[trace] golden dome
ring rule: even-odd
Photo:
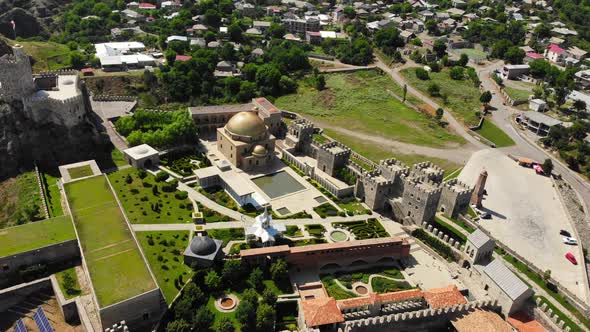
[[[264,146],[260,145],[256,145],[253,150],[251,154],[257,157],[263,157],[267,155],[267,150]]]
[[[242,111],[233,116],[228,122],[225,128],[231,133],[235,135],[242,136],[247,136],[255,138],[266,134],[267,129],[262,119],[254,112],[250,112]]]

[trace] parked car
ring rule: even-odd
[[[572,264],[577,265],[577,261],[575,257],[572,253],[568,252],[565,256],[567,260],[569,260]]]
[[[560,233],[559,234],[563,236],[570,237],[571,237],[571,235],[568,231],[564,230],[560,230]]]
[[[567,236],[563,238],[563,242],[566,244],[571,245],[576,245],[578,244],[576,239],[571,237],[567,237]]]
[[[481,218],[484,219],[491,219],[492,216],[491,215],[489,212],[482,212],[480,215]]]

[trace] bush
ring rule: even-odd
[[[410,234],[414,237],[420,240],[436,251],[440,255],[444,258],[448,260],[455,261],[455,257],[454,257],[452,249],[448,246],[436,238],[428,234],[422,229],[416,229]]]
[[[415,71],[416,75],[417,78],[421,80],[427,80],[429,79],[429,75],[427,71],[425,69],[421,68],[417,68]]]
[[[455,66],[450,70],[449,74],[450,78],[454,80],[462,80],[464,77],[464,68],[459,66]]]
[[[158,172],[155,177],[156,182],[162,182],[166,181],[169,177],[169,174],[163,171]]]
[[[184,191],[180,191],[175,193],[175,198],[180,199],[178,200],[183,200],[188,198],[188,192]]]
[[[435,83],[431,83],[428,87],[427,89],[428,93],[432,96],[439,96],[440,94],[440,87],[439,85]]]

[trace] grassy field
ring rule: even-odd
[[[521,89],[515,88],[508,86],[504,86],[504,90],[510,97],[513,101],[517,101],[528,100],[529,95],[533,94],[532,91]]]
[[[42,208],[41,196],[36,176],[34,171],[27,172],[6,180],[0,184],[0,228],[8,227],[36,220],[40,220],[45,218]]]
[[[486,119],[483,123],[481,129],[474,131],[479,134],[496,145],[496,147],[505,147],[514,145],[515,143],[510,136],[509,136],[491,121]]]
[[[487,57],[487,53],[484,52],[476,49],[468,48],[470,49],[456,49],[452,50],[452,52],[460,55],[461,54],[465,54],[469,57],[473,59],[478,60],[484,59]]]
[[[76,227],[94,288],[101,308],[156,288],[156,286],[141,255],[140,251],[123,217],[105,177],[98,176],[91,178],[66,184],[65,188],[69,204],[73,214]]]
[[[63,211],[61,203],[61,193],[57,184],[58,178],[46,173],[42,173],[43,180],[44,184],[44,191],[47,202],[47,206],[49,211],[50,217],[60,216],[63,215]]]
[[[426,161],[431,161],[444,169],[446,174],[455,170],[462,165],[460,165],[448,160],[426,156],[413,154],[409,154],[393,153],[390,149],[374,144],[361,141],[353,137],[330,130],[324,130],[328,135],[346,145],[356,152],[373,161],[376,162],[383,159],[393,158],[394,157],[400,160],[409,166],[411,166],[416,163]]]
[[[76,274],[75,267],[73,267],[56,273],[56,277],[59,285],[66,300],[73,298],[82,294],[81,288]],[[71,288],[67,288],[64,280],[67,275],[71,277],[73,281]]]
[[[164,182],[156,182],[155,177],[148,173],[143,180],[139,178],[136,168],[127,168],[109,174],[108,177],[119,199],[125,210],[127,217],[131,223],[145,224],[178,223],[185,223],[192,222],[191,215],[193,208],[192,204],[188,198],[179,199],[174,196],[179,191],[171,192],[165,192],[161,189]],[[132,180],[131,184],[126,182],[128,175]],[[154,187],[158,187],[155,195]],[[154,208],[157,203],[159,208]]]
[[[11,45],[20,44],[24,47],[26,53],[32,57],[34,62],[33,65],[33,72],[37,73],[42,71],[55,70],[66,68],[70,66],[69,54],[70,52],[69,48],[65,45],[52,42],[26,41],[15,41],[1,37],[0,37]]]
[[[183,263],[183,253],[188,245],[189,239],[189,231],[160,231],[158,232],[136,232],[136,236],[147,259],[168,304],[170,304],[186,281],[189,280],[192,274],[192,270]]]
[[[111,156],[112,160],[116,166],[122,166],[127,165],[127,163],[122,152],[116,148],[114,148],[111,152]]]
[[[280,108],[305,115],[324,123],[372,135],[377,135],[404,142],[435,147],[442,147],[448,142],[464,142],[461,138],[438,126],[427,116],[409,108],[391,95],[387,88],[394,84],[389,76],[383,75],[376,71],[365,71],[354,73],[326,75],[327,88],[320,91],[301,83],[297,93],[278,98],[274,103]]]
[[[93,171],[89,165],[85,165],[77,167],[71,168],[67,170],[69,174],[72,179],[76,179],[86,177],[93,175]]]
[[[54,218],[30,223],[0,230],[0,257],[6,256],[34,249],[43,247],[48,245],[62,242],[76,238],[71,220],[69,216],[62,216]]]
[[[459,80],[452,80],[449,76],[449,69],[444,69],[437,73],[433,72],[429,74],[430,80],[421,80],[416,77],[415,72],[415,68],[409,68],[401,71],[401,74],[405,77],[409,84],[421,91],[425,95],[429,97],[428,88],[432,83],[436,83],[440,88],[440,93],[448,96],[448,103],[444,104],[443,100],[439,97],[430,97],[434,100],[446,110],[450,111],[457,119],[469,126],[476,125],[479,119],[474,113],[481,108],[481,102],[478,100],[481,94],[478,88],[473,85],[473,82],[467,79]]]
[[[224,229],[212,229],[207,231],[208,235],[212,238],[224,241],[222,245],[224,248],[230,241],[235,240],[245,240],[245,233],[243,228],[228,228]]]

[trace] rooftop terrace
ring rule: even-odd
[[[8,256],[62,242],[76,238],[73,226],[71,222],[70,216],[62,216],[17,226],[0,230],[0,257]]]
[[[65,188],[69,204],[73,215],[76,228],[98,302],[101,308],[114,304],[156,288],[156,285],[142,257],[141,253],[117,203],[105,176],[97,176],[87,179],[65,184]]]

